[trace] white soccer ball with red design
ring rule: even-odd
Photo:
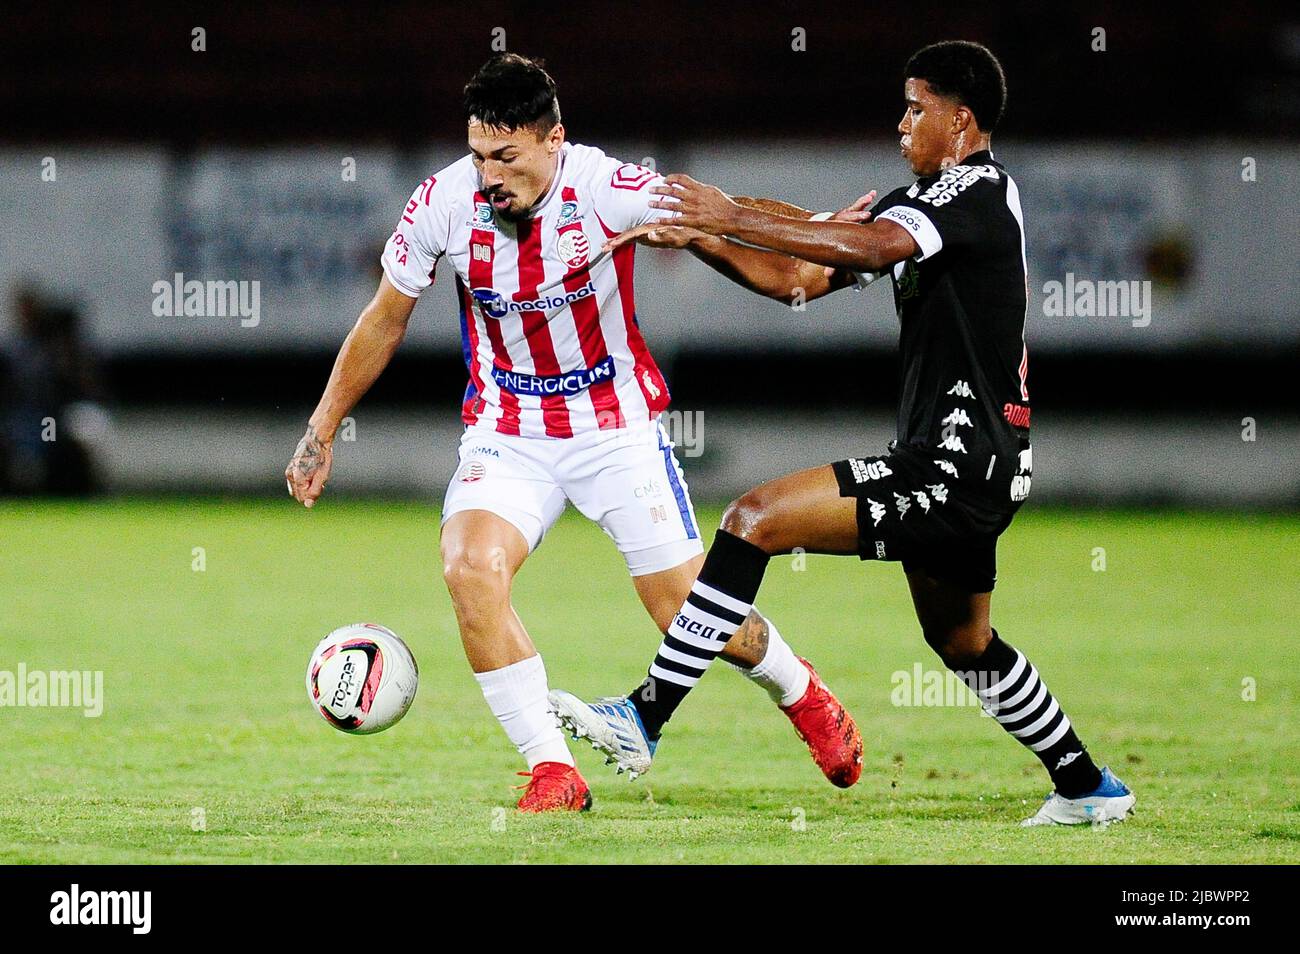
[[[399,721],[409,709],[418,687],[418,665],[406,644],[391,630],[373,623],[356,623],[336,629],[318,644],[309,662],[306,681],[309,700],[326,721],[342,732],[366,734],[382,731]]]

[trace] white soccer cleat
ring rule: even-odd
[[[625,772],[633,779],[649,770],[658,741],[648,738],[636,708],[624,697],[605,697],[588,704],[568,691],[556,689],[548,693],[548,701],[561,726],[573,734],[574,739],[587,738],[595,749],[606,754],[606,764],[616,764],[618,774]]]
[[[1136,799],[1131,790],[1106,767],[1101,771],[1102,781],[1098,788],[1092,792],[1075,798],[1065,798],[1054,791],[1048,795],[1036,814],[1020,823],[1023,828],[1047,825],[1074,825],[1089,824],[1103,826],[1126,819],[1133,811]]]

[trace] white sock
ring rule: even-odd
[[[767,619],[768,633],[768,644],[766,653],[759,664],[748,670],[741,669],[747,678],[764,688],[774,702],[783,707],[788,707],[801,699],[807,690],[810,680],[810,674],[783,639],[774,623]]]
[[[501,724],[510,740],[525,758],[530,770],[539,763],[551,761],[574,765],[574,760],[554,717],[547,707],[548,683],[542,658],[539,654],[499,669],[475,674],[489,708]]]

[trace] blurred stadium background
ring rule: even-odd
[[[0,279],[4,365],[0,481],[6,493],[284,493],[281,472],[345,334],[378,281],[378,254],[413,184],[464,153],[458,89],[496,44],[546,58],[557,79],[569,138],[666,171],[684,171],[736,193],[774,195],[814,208],[840,208],[871,187],[886,191],[908,177],[895,147],[902,65],[917,46],[944,37],[981,39],[1005,62],[1011,103],[994,148],[1018,180],[1025,203],[1031,298],[1028,328],[1038,501],[1292,508],[1300,501],[1300,303],[1295,250],[1300,228],[1300,18],[1286,5],[1199,5],[1176,16],[1157,6],[1093,2],[1073,13],[1039,4],[927,5],[688,3],[651,0],[633,4],[266,4],[225,9],[61,4],[59,13],[11,10],[0,44]],[[893,434],[896,322],[887,288],[842,293],[799,312],[746,295],[685,254],[640,250],[639,316],[685,416],[684,461],[698,499],[719,501],[798,462],[822,462],[883,445]],[[440,273],[394,363],[356,413],[355,441],[340,444],[330,492],[438,500],[452,470],[464,373],[450,277]],[[258,281],[258,318],[157,316],[154,284],[179,274],[203,281]],[[1150,316],[1067,317],[1045,314],[1045,285],[1068,278],[1150,283]]]

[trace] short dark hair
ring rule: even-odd
[[[934,93],[954,100],[969,108],[982,132],[992,132],[1002,117],[1007,100],[1006,81],[1002,67],[995,55],[983,45],[968,41],[944,41],[927,46],[916,52],[908,61],[904,77],[926,81]]]
[[[511,53],[501,53],[494,56],[483,65],[465,87],[463,93],[463,106],[466,122],[476,120],[486,126],[512,131],[525,127],[537,126],[538,136],[544,135],[560,122],[556,83],[544,68],[543,61]]]

